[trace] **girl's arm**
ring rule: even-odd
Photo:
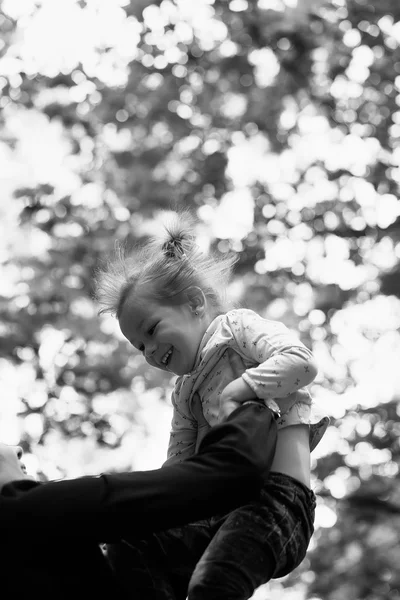
[[[246,369],[242,376],[227,385],[221,398],[221,406],[231,402],[231,408],[235,406],[234,402],[242,402],[254,396],[266,400],[284,398],[303,388],[312,382],[317,374],[317,367],[310,350],[282,323],[266,320],[250,310],[241,310],[228,313],[228,321],[242,357],[256,364],[256,366]],[[309,397],[308,391],[303,389],[301,393]],[[224,410],[222,417],[228,413]]]
[[[258,397],[263,399],[274,398],[283,398],[288,396],[311,383],[315,378],[317,374],[317,367],[310,351],[305,347],[294,347],[278,351],[255,367],[247,369],[243,374],[242,378]]]
[[[284,324],[264,319],[251,310],[242,310],[240,311],[233,311],[229,317],[231,327],[240,351],[243,357],[251,360],[257,365],[247,369],[241,377],[259,398],[284,398],[301,388],[310,384],[315,378],[317,374],[317,367],[311,351]]]

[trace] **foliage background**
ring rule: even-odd
[[[164,373],[149,371],[142,358],[129,349],[111,316],[99,318],[92,297],[93,271],[112,250],[115,239],[141,240],[153,230],[161,210],[189,206],[201,220],[196,234],[202,247],[237,252],[240,258],[230,292],[233,297],[270,318],[283,320],[313,349],[321,370],[311,390],[321,411],[332,416],[331,428],[313,455],[313,485],[318,495],[316,531],[307,559],[292,575],[257,590],[255,599],[284,597],[290,600],[384,600],[400,598],[399,547],[400,522],[399,445],[400,207],[398,197],[400,178],[400,6],[396,0],[301,0],[292,2],[280,0],[165,0],[153,3],[146,0],[4,0],[0,4],[0,278],[0,385],[0,437],[6,443],[23,443],[29,470],[44,478],[69,477],[108,470],[156,468],[163,461],[168,440],[171,381]]]

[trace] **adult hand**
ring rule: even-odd
[[[219,422],[223,421],[226,417],[243,403],[251,399],[256,399],[255,394],[248,384],[244,380],[241,376],[228,384],[224,389],[220,397]]]

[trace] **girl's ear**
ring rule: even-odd
[[[185,290],[187,301],[193,313],[197,312],[196,313],[200,315],[203,315],[206,309],[206,300],[205,296],[203,292],[199,287],[195,286],[191,286]]]

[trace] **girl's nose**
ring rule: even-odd
[[[152,357],[156,350],[156,345],[154,344],[150,344],[152,345],[146,345],[145,352],[145,358]]]
[[[23,455],[23,451],[21,447],[19,446],[15,446],[15,451],[17,456],[19,460],[21,459]]]

